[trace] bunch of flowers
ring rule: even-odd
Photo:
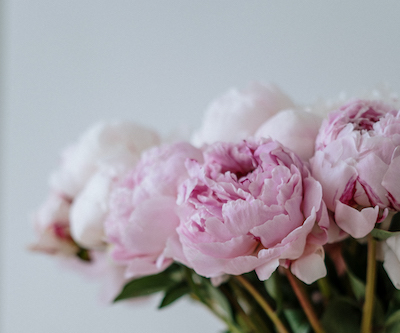
[[[363,98],[352,98],[304,107],[297,105],[274,85],[255,84],[244,91],[232,90],[211,104],[200,127],[187,142],[163,142],[155,131],[127,122],[102,123],[93,127],[63,153],[60,167],[51,176],[49,198],[33,217],[39,240],[31,248],[78,262],[77,269],[95,272],[105,282],[106,296],[117,301],[163,292],[160,308],[167,306],[186,295],[202,303],[226,323],[228,333],[291,332],[398,332],[400,327],[400,219],[397,213],[400,209],[400,104],[391,94],[375,93]]]

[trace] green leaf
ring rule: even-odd
[[[91,259],[89,250],[83,248],[79,248],[78,253],[77,251],[76,255],[80,260],[88,262],[91,262]]]
[[[400,235],[400,231],[393,232],[375,228],[375,229],[372,230],[371,233],[374,238],[378,240],[383,241],[393,236]]]
[[[393,293],[391,295],[388,308],[387,313],[389,317],[395,313],[399,308],[400,310],[400,291],[396,289],[395,289]],[[394,287],[393,288],[394,290]]]
[[[305,316],[304,312],[300,309],[286,309],[285,308],[284,313],[289,324],[293,332],[300,333],[307,333],[311,332],[311,328],[306,316]]]
[[[341,333],[358,332],[360,328],[361,318],[361,312],[357,305],[351,299],[341,298],[337,298],[329,302],[321,320],[323,326],[327,333]]]
[[[207,292],[208,299],[210,299],[213,303],[213,304],[218,306],[223,313],[224,313],[226,317],[233,321],[233,316],[231,306],[225,295],[218,288],[213,286],[210,282],[211,281],[203,279],[205,283]]]
[[[161,291],[166,290],[171,287],[179,281],[179,274],[176,274],[178,265],[172,265],[166,270],[158,274],[154,275],[146,276],[141,278],[135,279],[131,281],[126,284],[121,292],[114,300],[114,302],[130,298],[145,296],[156,293]]]
[[[385,333],[396,333],[400,332],[400,322],[396,322],[391,325],[386,327]]]
[[[363,281],[362,281],[358,278],[350,271],[348,271],[349,280],[351,285],[352,290],[357,300],[363,300],[365,296],[365,285]]]
[[[399,323],[400,325],[400,310],[398,310],[393,313],[393,315],[392,313],[386,321],[386,325],[389,326],[394,325],[392,324]]]
[[[343,245],[342,254],[346,264],[348,270],[349,270],[359,279],[364,282],[366,277],[367,257],[367,245],[359,243],[356,239],[349,238],[343,241]]]
[[[164,297],[159,306],[159,309],[163,308],[171,304],[183,296],[189,293],[190,293],[190,289],[187,283],[183,282],[172,286],[172,287],[166,290]]]
[[[389,316],[389,317],[386,321],[385,325],[386,329],[385,333],[396,333],[400,332],[400,310],[397,310]]]

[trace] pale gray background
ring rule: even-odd
[[[1,143],[3,147],[2,167],[1,240],[1,332],[9,333],[154,332],[217,332],[222,326],[200,306],[184,301],[162,311],[155,311],[156,302],[134,306],[119,305],[103,306],[98,303],[98,285],[72,272],[61,270],[52,258],[26,252],[26,246],[35,239],[27,217],[41,202],[47,193],[47,175],[57,164],[59,151],[78,136],[87,126],[100,119],[120,118],[131,119],[166,133],[183,124],[196,127],[208,102],[232,86],[244,87],[252,80],[273,81],[299,102],[312,102],[318,97],[334,97],[342,90],[353,92],[373,87],[378,83],[387,82],[400,93],[400,1],[394,1],[224,1],[181,1],[27,0],[4,0],[2,16],[2,114]]]

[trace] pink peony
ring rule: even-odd
[[[191,139],[194,145],[199,146],[219,141],[237,142],[250,136],[253,136],[261,124],[281,110],[294,107],[293,101],[278,88],[272,84],[266,85],[258,83],[254,83],[248,89],[241,91],[233,89],[212,103],[206,111],[201,128],[196,131]]]
[[[176,211],[177,188],[188,176],[185,167],[185,159],[191,159],[202,160],[201,151],[187,143],[179,143],[171,145],[166,145],[149,150],[144,153],[141,160],[135,168],[115,186],[111,194],[110,213],[105,225],[108,242],[113,245],[112,256],[114,260],[127,265],[126,277],[134,277],[157,273],[163,270],[172,263],[172,256],[179,257],[183,261],[176,231],[179,221]],[[171,256],[164,255],[168,247]]]
[[[308,171],[298,156],[272,139],[261,139],[257,141],[243,141],[237,144],[229,143],[217,143],[208,147],[204,154],[204,164],[199,161],[191,160],[186,163],[190,178],[184,182],[180,189],[179,198],[181,223],[178,230],[184,254],[190,266],[200,275],[214,278],[226,274],[238,275],[255,270],[261,280],[266,280],[279,265],[289,266],[294,274],[306,283],[310,283],[327,274],[323,260],[324,254],[322,246],[327,240],[327,230],[329,223],[326,209],[322,199],[322,190],[320,184],[310,176]]]
[[[387,209],[400,210],[400,178],[398,172],[400,168],[400,112],[390,106],[378,101],[354,100],[329,115],[328,119],[324,121],[316,141],[316,152],[311,162],[313,176],[322,183],[324,200],[328,208],[335,212],[335,220],[338,226],[347,233],[356,238],[364,237],[373,229],[376,223],[386,216]]]

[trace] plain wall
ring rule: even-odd
[[[185,300],[161,311],[156,310],[157,300],[138,304],[103,305],[99,303],[99,285],[73,272],[61,268],[53,258],[28,252],[26,247],[36,239],[28,216],[45,198],[47,191],[47,176],[57,165],[60,151],[90,125],[101,119],[131,119],[167,134],[181,126],[198,127],[203,111],[212,99],[234,86],[244,88],[253,80],[276,83],[297,102],[312,103],[317,97],[334,98],[342,91],[353,93],[387,82],[400,93],[400,1],[217,1],[159,0],[155,1],[53,0],[4,0],[3,5],[2,35],[3,39],[2,67],[1,182],[2,188],[0,244],[1,248],[1,332],[8,333],[157,332],[218,332],[223,326],[200,306]]]

